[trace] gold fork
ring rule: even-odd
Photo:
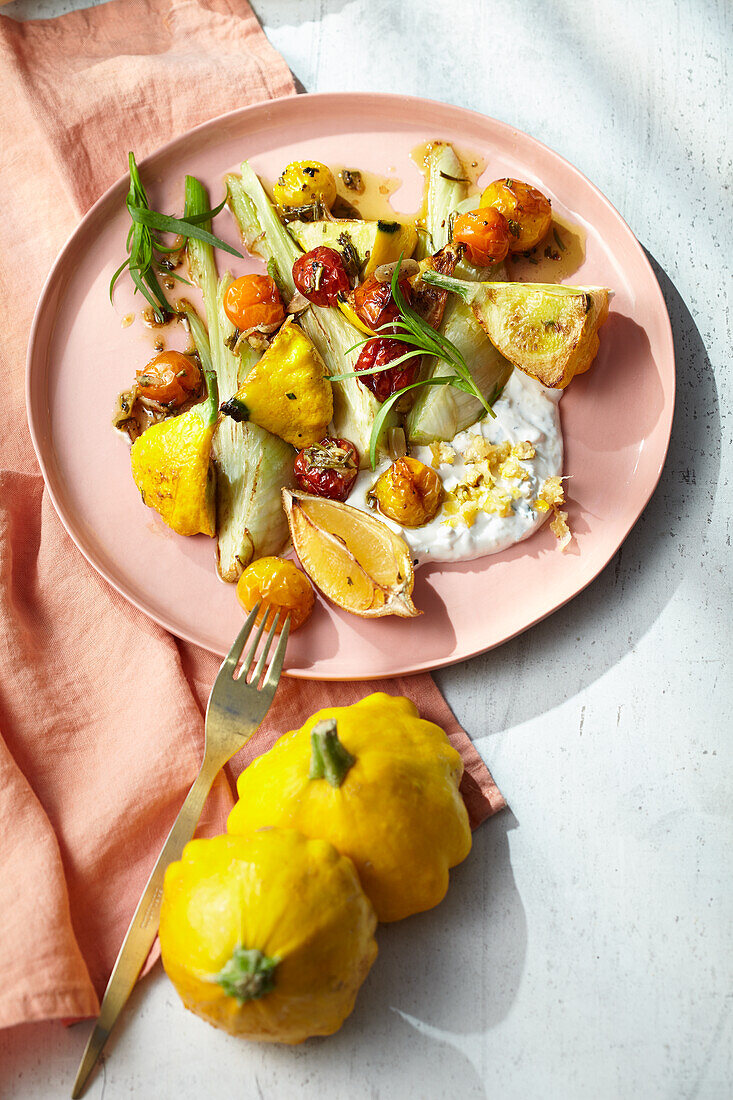
[[[169,864],[180,858],[185,844],[192,839],[206,799],[216,776],[225,763],[246,743],[262,722],[274,696],[281,673],[290,626],[290,615],[286,616],[281,635],[268,669],[266,663],[279,621],[279,611],[275,616],[249,683],[248,678],[268,617],[264,616],[244,658],[240,677],[234,677],[240,657],[254,625],[260,605],[258,603],[250,613],[219,671],[208,702],[205,721],[205,747],[202,765],[159,855],[137,907],[120,949],[101,1004],[98,1018],[88,1041],[71,1093],[72,1100],[81,1096],[89,1076],[130,994],[157,934],[165,870]]]

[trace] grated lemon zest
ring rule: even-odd
[[[471,438],[463,455],[465,470],[462,482],[447,494],[443,512],[445,524],[454,528],[463,525],[471,527],[480,511],[505,517],[511,514],[513,502],[523,496],[521,484],[530,479],[529,471],[520,464],[536,456],[535,448],[527,440],[512,445],[508,441],[498,444],[489,443],[481,434]],[[440,444],[432,444],[431,448],[435,461],[440,455]],[[497,484],[500,478],[505,481],[514,481],[520,484],[506,487]]]
[[[536,451],[533,445],[528,441],[523,441],[516,444],[512,447],[512,454],[522,460],[530,460],[536,456]]]
[[[487,458],[492,464],[505,460],[511,452],[511,444],[507,441],[500,444],[491,444],[482,435],[476,435],[470,439],[463,456],[466,463],[477,462]]]
[[[500,476],[509,479],[516,479],[522,481],[529,479],[529,473],[520,463],[515,454],[511,454],[501,465],[499,469]]]
[[[454,448],[443,442],[439,441],[434,443],[430,444],[431,457],[431,464],[435,470],[442,464],[452,465],[456,457],[456,452]]]
[[[564,551],[571,541],[573,536],[567,523],[567,518],[568,514],[556,507],[554,510],[555,514],[554,518],[550,523],[550,528],[557,539],[559,543],[559,550]]]
[[[554,476],[546,479],[541,488],[537,498],[533,505],[537,510],[545,512],[551,507],[564,503],[564,491],[562,483],[562,478],[558,476]]]

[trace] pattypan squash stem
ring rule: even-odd
[[[309,776],[310,780],[324,778],[335,788],[340,787],[356,759],[343,745],[338,738],[336,718],[320,720],[311,730],[311,746],[312,750]]]
[[[258,949],[247,949],[238,945],[229,960],[214,979],[224,990],[227,995],[237,1000],[240,1004],[257,999],[272,991],[275,986],[275,971],[280,959],[268,957]]]

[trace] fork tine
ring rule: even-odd
[[[290,612],[286,617],[283,629],[277,646],[273,655],[273,659],[266,678],[262,688],[276,688],[280,677],[283,665],[290,628],[291,619]]]
[[[247,682],[248,675],[254,661],[256,654],[269,614],[269,609],[267,609],[260,623],[256,634],[251,645],[246,652],[239,678],[244,682]]]
[[[256,685],[258,684],[261,676],[264,669],[268,654],[277,630],[277,626],[280,618],[281,611],[277,610],[260,657],[256,666],[251,682]]]
[[[260,607],[259,601],[250,612],[245,621],[230,650],[221,666],[220,672],[232,673],[236,667]]]

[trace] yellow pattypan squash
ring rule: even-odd
[[[299,449],[320,442],[333,415],[333,393],[324,363],[305,333],[289,319],[280,330],[235,395],[221,406],[221,411],[238,421],[252,421]]]
[[[193,840],[186,846],[181,860],[168,866],[165,878],[159,933],[163,965],[186,1007],[210,1023],[236,1035],[255,1040],[296,1044],[311,1036],[334,1034],[353,1009],[355,997],[377,954],[375,914],[360,885],[353,864],[325,841],[308,839],[294,830],[266,829],[247,837],[227,836]]]
[[[131,449],[131,461],[133,477],[145,504],[158,512],[165,523],[179,534],[188,536],[201,533],[214,537],[216,530],[215,501],[215,478],[211,458],[212,441],[217,419],[218,391],[216,376],[210,365],[207,345],[202,350],[202,364],[207,385],[207,399],[183,413],[150,426],[134,442]]]
[[[450,868],[463,860],[472,848],[467,812],[458,789],[463,770],[462,759],[439,726],[420,718],[415,705],[407,699],[376,693],[351,706],[327,708],[316,713],[302,728],[282,736],[269,752],[255,760],[238,778],[238,801],[227,820],[229,834],[246,834],[264,826],[294,827],[308,836],[325,838],[355,863],[364,889],[381,921],[394,921],[437,905],[446,894]]]

